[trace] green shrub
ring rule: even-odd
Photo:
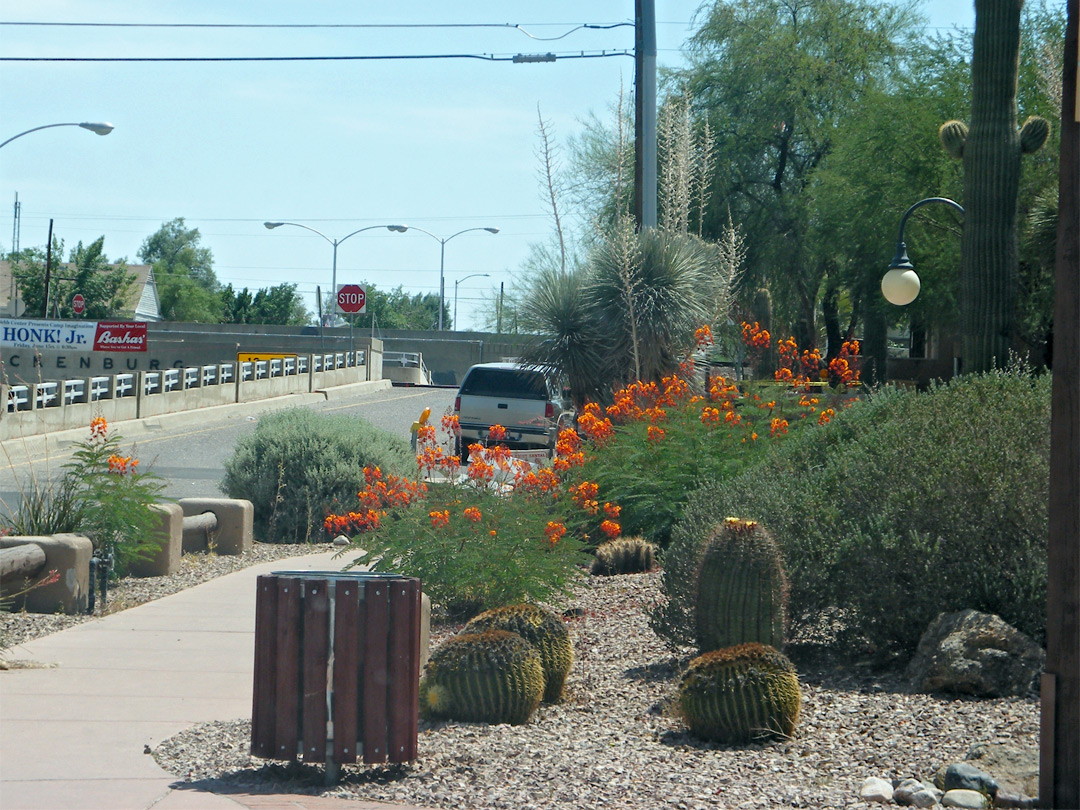
[[[687,644],[693,625],[692,573],[708,528],[731,513],[762,521],[778,540],[790,579],[792,634],[832,610],[845,617],[848,627],[881,651],[912,651],[929,622],[940,612],[971,608],[995,613],[1038,640],[1045,637],[1046,553],[1050,431],[1050,379],[1015,369],[962,377],[924,393],[887,388],[842,413],[821,430],[800,432],[755,466],[729,480],[710,482],[694,493],[665,555],[664,588],[667,598],[654,615],[654,628],[670,640]]]
[[[394,508],[375,522],[374,528],[353,540],[365,550],[358,562],[371,562],[372,570],[398,572],[421,579],[425,593],[452,616],[467,618],[483,610],[523,602],[542,602],[567,592],[579,565],[588,562],[579,542],[565,532],[565,528],[551,520],[551,499],[499,494],[486,486],[469,484],[430,484],[422,497],[405,507]]]
[[[47,469],[41,474],[32,469],[28,480],[18,482],[21,498],[18,508],[9,511],[4,504],[0,521],[0,532],[27,535],[47,535],[72,532],[88,537],[99,554],[112,556],[114,576],[123,576],[134,561],[147,558],[157,551],[166,538],[161,531],[161,517],[150,507],[163,499],[164,482],[155,474],[139,470],[139,460],[121,454],[121,436],[108,433],[107,421],[99,416],[91,420],[89,439],[75,442],[71,460],[63,465],[61,475],[54,480]]]
[[[364,484],[363,467],[377,466],[390,473],[407,474],[415,470],[415,461],[407,442],[375,427],[362,419],[339,414],[332,415],[320,414],[300,407],[261,416],[253,434],[241,438],[232,457],[226,461],[222,490],[230,497],[250,500],[254,506],[254,531],[263,542],[306,543],[321,533],[325,517],[329,512],[341,511],[355,502],[357,492]]]

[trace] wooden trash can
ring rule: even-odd
[[[266,758],[328,764],[328,769],[347,763],[407,762],[417,757],[421,605],[420,579],[391,574],[286,571],[258,577],[257,584],[251,754]]]

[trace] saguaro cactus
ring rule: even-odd
[[[962,239],[961,298],[965,372],[982,371],[1005,364],[1014,341],[1018,272],[1016,213],[1021,154],[1035,151],[1043,145],[1050,129],[1046,120],[1037,117],[1029,118],[1019,132],[1016,125],[1016,97],[1022,0],[975,0],[976,20],[972,64],[972,103],[970,128],[957,121],[945,122],[939,135],[948,154],[963,161],[965,219]]]

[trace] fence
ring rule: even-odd
[[[364,351],[347,351],[246,362],[233,362],[199,366],[12,385],[0,383],[0,440],[87,426],[92,418],[99,415],[111,422],[143,418],[219,405],[247,402],[298,393],[309,393],[331,387],[381,378],[381,359]]]

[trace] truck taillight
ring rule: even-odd
[[[460,412],[461,396],[456,396],[454,403],[454,408],[453,408],[455,412]]]
[[[545,418],[549,419],[553,419],[555,415],[554,403],[548,401],[545,406]]]

